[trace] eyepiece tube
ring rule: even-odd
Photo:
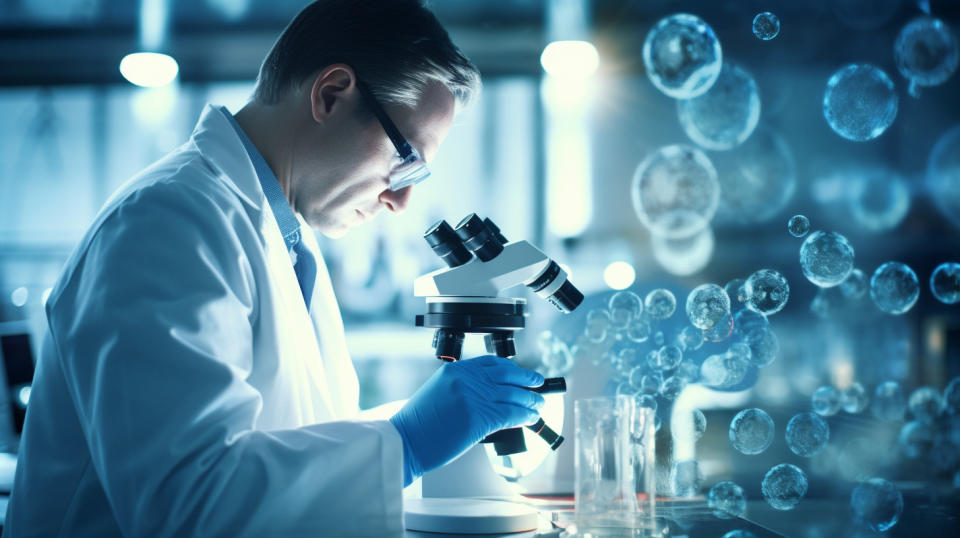
[[[455,228],[455,232],[464,245],[475,255],[481,260],[485,262],[494,258],[502,252],[503,246],[498,238],[498,234],[487,226],[485,222],[478,217],[475,213],[471,213],[460,222]]]
[[[534,425],[525,426],[542,438],[549,445],[552,450],[557,450],[564,440],[564,438],[558,434],[548,426],[541,417]]]
[[[428,229],[424,234],[424,238],[431,248],[450,268],[459,266],[471,260],[473,256],[462,243],[459,237],[450,225],[444,220],[440,220]]]
[[[584,298],[583,294],[568,281],[566,272],[554,261],[550,259],[550,264],[539,276],[526,286],[559,309],[562,313],[570,313],[580,305]]]

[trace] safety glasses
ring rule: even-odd
[[[392,191],[397,191],[421,182],[431,175],[421,155],[400,133],[396,126],[386,113],[367,86],[363,83],[358,81],[357,88],[368,104],[397,151],[396,161],[391,168],[389,188]]]

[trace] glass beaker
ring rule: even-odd
[[[581,531],[593,529],[629,529],[648,528],[653,525],[654,509],[654,415],[652,409],[638,407],[632,397],[622,395],[576,400],[575,405],[575,507],[577,528]]]

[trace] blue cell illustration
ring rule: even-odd
[[[931,152],[927,166],[926,181],[930,196],[942,213],[956,225],[960,227],[960,124],[950,129],[940,137]]]
[[[894,484],[881,478],[872,478],[857,485],[852,492],[850,501],[855,519],[858,523],[876,532],[884,532],[896,525],[903,511],[903,499],[901,494]]]
[[[700,380],[700,366],[695,362],[691,360],[682,361],[675,374],[685,379],[691,384]]]
[[[858,382],[854,382],[846,389],[841,394],[841,405],[844,411],[848,413],[855,414],[865,410],[869,404],[869,397],[864,387]]]
[[[902,314],[911,309],[919,296],[919,282],[916,275],[912,269],[904,264],[897,262],[887,262],[878,267],[870,279],[870,295],[877,307],[890,314]]]
[[[825,421],[816,414],[807,412],[795,415],[788,423],[785,434],[785,439],[790,450],[799,456],[806,457],[811,457],[821,452],[829,440],[830,432],[829,427]]]
[[[609,314],[606,310],[596,309],[587,313],[586,320],[585,335],[589,341],[596,343],[603,342],[606,338],[607,332],[610,328],[610,318]]]
[[[907,402],[906,397],[899,383],[892,381],[886,381],[876,387],[871,405],[871,412],[877,418],[884,421],[898,421],[903,419],[907,406]]]
[[[615,391],[615,395],[619,396],[623,396],[634,397],[637,395],[637,389],[632,385],[628,382],[620,382],[616,387]]]
[[[660,389],[660,395],[667,400],[675,400],[686,387],[689,381],[683,377],[676,374],[665,379]]]
[[[730,300],[723,288],[715,284],[702,284],[691,291],[687,298],[685,308],[688,318],[693,326],[703,330],[708,330],[712,328],[726,316],[730,316]]]
[[[823,114],[830,127],[840,136],[853,141],[866,141],[878,137],[894,122],[898,109],[898,99],[893,83],[884,71],[870,64],[850,64],[840,69],[828,80],[823,100]]]
[[[737,334],[748,340],[755,335],[759,335],[769,327],[769,323],[765,315],[750,309],[745,308],[738,311],[735,315],[735,329]]]
[[[744,490],[738,485],[731,481],[724,481],[716,484],[710,489],[707,499],[708,505],[713,511],[715,516],[722,519],[730,519],[741,515],[746,509],[746,496]]]
[[[941,395],[935,388],[923,386],[916,389],[911,394],[908,401],[908,408],[916,420],[926,423],[932,423],[943,412],[945,405]]]
[[[753,33],[757,38],[765,41],[773,39],[779,35],[780,31],[780,20],[776,15],[770,12],[761,12],[756,15],[752,24]]]
[[[810,224],[809,219],[803,215],[793,215],[788,222],[788,230],[791,235],[798,238],[805,236],[809,232]]]
[[[645,297],[644,302],[647,312],[653,319],[665,319],[671,317],[676,309],[676,299],[672,292],[663,288],[650,291]]]
[[[911,421],[904,424],[901,428],[898,438],[898,443],[902,452],[907,458],[916,459],[926,456],[930,451],[933,445],[935,433],[932,428],[932,424],[919,421]]]
[[[731,422],[729,430],[729,438],[735,449],[744,454],[751,455],[760,454],[770,446],[774,437],[774,422],[765,411],[755,408],[743,410],[736,415]]]
[[[955,304],[960,301],[960,263],[949,262],[939,265],[933,272],[930,279],[930,288],[932,293],[937,300],[945,304]]]
[[[948,384],[944,390],[943,398],[946,409],[949,413],[954,414],[960,413],[960,377],[954,377]]]
[[[704,338],[707,341],[717,343],[725,340],[733,334],[734,326],[734,317],[730,314],[725,314],[722,318],[709,329],[703,332]]]
[[[711,260],[715,246],[715,238],[711,226],[706,226],[699,231],[688,237],[678,238],[663,237],[655,234],[650,238],[653,257],[660,266],[669,273],[678,276],[688,276],[703,270]]]
[[[699,378],[704,385],[716,388],[727,388],[735,386],[743,381],[747,373],[749,366],[748,362],[735,355],[727,353],[708,356],[700,366],[700,373]]]
[[[944,83],[956,71],[960,57],[957,38],[947,25],[937,18],[921,17],[909,22],[899,33],[894,46],[894,57],[898,69],[903,76],[913,83],[920,86],[935,86]]]
[[[557,338],[553,343],[549,351],[542,353],[541,358],[544,367],[545,367],[548,377],[566,375],[574,365],[574,358],[567,344]]]
[[[645,313],[632,320],[626,330],[626,335],[632,342],[643,343],[649,339],[653,331],[653,323],[650,316]]]
[[[693,425],[693,430],[694,440],[699,440],[705,433],[707,425],[707,421],[705,416],[702,411],[698,409],[694,409],[692,413]]]
[[[770,364],[775,360],[779,352],[779,341],[775,333],[769,328],[755,333],[749,338],[746,341],[750,349],[749,362],[755,366],[762,367]]]
[[[744,286],[744,292],[747,298],[746,305],[750,309],[767,316],[774,314],[783,309],[787,302],[790,290],[786,279],[777,271],[770,269],[761,269],[752,274],[747,280]]]
[[[678,346],[670,344],[671,345],[664,345],[658,350],[656,362],[657,369],[666,371],[675,369],[680,363],[683,357],[683,352]]]
[[[740,67],[729,62],[725,62],[719,76],[708,91],[694,98],[677,100],[677,108],[679,123],[689,138],[701,147],[712,150],[728,150],[741,144],[754,132],[760,117],[760,100],[756,84],[752,76]]]
[[[841,404],[841,395],[835,388],[828,386],[822,386],[815,390],[811,398],[812,406],[813,410],[818,414],[824,416],[831,416],[835,414],[839,411]]]
[[[850,273],[846,279],[839,286],[840,290],[844,297],[854,299],[858,299],[864,296],[868,289],[868,285],[866,277],[862,270],[854,268]]]
[[[634,209],[641,223],[656,235],[668,238],[684,238],[689,237],[706,228],[716,212],[720,194],[717,172],[709,158],[699,149],[682,145],[672,145],[661,148],[650,155],[639,164],[634,174],[631,191]]]
[[[659,330],[653,334],[653,342],[656,346],[660,346],[664,345],[665,341],[665,336],[662,330]]]
[[[897,173],[887,168],[879,167],[871,167],[857,170],[850,179],[848,202],[851,216],[860,227],[869,232],[883,232],[893,229],[901,223],[908,213],[911,203],[911,194],[907,181]]]
[[[662,375],[655,373],[649,373],[642,376],[640,380],[639,387],[640,393],[645,394],[656,394],[660,392],[663,381]]]
[[[693,497],[697,495],[701,489],[704,478],[704,474],[700,468],[699,463],[695,460],[686,460],[677,462],[673,465],[670,475],[670,482],[673,490],[673,494],[678,497]]]
[[[638,317],[643,312],[643,303],[639,296],[633,292],[628,290],[624,290],[616,293],[612,296],[608,303],[608,308],[610,316],[611,327],[615,330],[621,330],[627,328],[632,320]]]
[[[720,44],[712,29],[701,18],[688,14],[675,14],[659,21],[647,35],[642,50],[643,61],[649,78],[656,88],[668,96],[678,99],[686,99],[698,96],[709,90],[720,73],[722,65],[722,53]]]
[[[796,168],[792,151],[784,138],[761,124],[741,146],[729,151],[712,154],[719,175],[720,199],[716,221],[741,225],[768,222],[780,213],[793,196],[796,189]]]
[[[825,288],[839,285],[847,278],[853,269],[854,257],[854,248],[844,236],[834,232],[826,232],[818,230],[810,234],[803,242],[800,249],[800,262],[803,272],[807,279],[816,285]]]
[[[741,342],[736,342],[730,346],[727,353],[743,361],[750,361],[752,352],[748,344]]]
[[[732,303],[737,302],[741,303],[745,301],[746,297],[744,294],[743,286],[747,280],[743,279],[737,278],[731,280],[724,285],[724,289],[727,293]]]
[[[656,399],[654,396],[647,394],[640,394],[635,397],[637,407],[644,408],[649,408],[655,411],[657,410],[658,406]]]
[[[769,470],[764,477],[762,483],[762,494],[770,506],[778,510],[792,510],[806,494],[808,486],[807,479],[803,471],[791,464],[780,464]]]
[[[722,538],[757,538],[755,534],[747,530],[741,529],[736,529],[728,532],[723,535]]]
[[[703,346],[704,340],[703,331],[693,326],[686,326],[680,333],[678,336],[678,342],[681,348],[686,351],[693,351],[697,350]]]

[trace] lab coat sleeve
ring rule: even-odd
[[[402,533],[402,446],[397,430],[387,421],[330,422],[277,432],[253,429],[261,406],[260,394],[244,380],[252,365],[251,326],[257,322],[255,281],[238,237],[257,233],[244,213],[231,214],[210,193],[158,184],[132,196],[102,222],[86,249],[48,303],[48,315],[62,369],[81,420],[94,467],[124,536],[388,536]]]

